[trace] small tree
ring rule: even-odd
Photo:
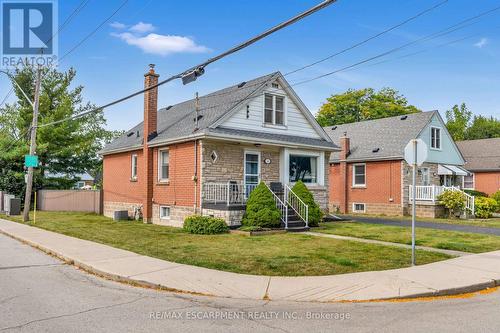
[[[475,213],[476,217],[481,218],[490,218],[497,208],[497,202],[495,199],[486,197],[476,197],[475,200]]]
[[[314,226],[319,226],[319,223],[323,217],[323,213],[320,208],[318,204],[316,203],[312,194],[307,187],[303,182],[299,180],[293,187],[292,190],[308,207],[308,220],[309,226],[316,227]]]
[[[496,192],[491,195],[491,199],[492,198],[497,202],[496,211],[496,212],[500,213],[500,190]]]
[[[276,228],[280,226],[281,222],[280,218],[281,214],[276,206],[273,195],[264,182],[261,182],[251,193],[247,201],[246,210],[241,223],[245,226],[255,226],[271,228]]]
[[[438,200],[448,209],[449,215],[450,218],[454,216],[458,213],[465,208],[465,194],[460,191],[455,191],[447,190],[438,196]]]

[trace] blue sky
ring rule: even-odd
[[[60,69],[65,70],[71,66],[77,70],[76,84],[84,85],[84,99],[99,105],[143,88],[143,77],[150,63],[154,63],[159,74],[164,78],[190,67],[312,6],[320,1],[277,0],[201,1],[130,0],[114,18],[60,64]],[[475,114],[500,116],[500,57],[500,10],[480,19],[476,24],[437,39],[421,43],[376,61],[394,59],[380,64],[367,65],[298,86],[295,90],[314,114],[328,96],[353,88],[376,87],[393,87],[406,96],[410,103],[424,110],[438,109],[443,113],[454,104],[465,102]],[[237,53],[209,66],[205,75],[196,82],[185,87],[178,81],[162,86],[159,92],[159,107],[176,103],[193,97],[196,91],[203,94],[243,81],[278,70],[285,73],[341,50],[394,25],[437,3],[442,0],[393,0],[365,1],[341,0],[329,7]],[[445,28],[469,17],[500,5],[500,1],[486,0],[475,1],[451,0],[444,5],[398,29],[349,52],[287,77],[290,84],[343,67]],[[59,54],[62,55],[82,39],[121,4],[123,0],[91,1],[59,36]],[[137,97],[105,111],[109,129],[127,129],[142,120],[143,97]],[[63,22],[81,0],[59,0],[59,22]],[[9,88],[8,80],[2,78],[0,82],[0,99]],[[442,47],[435,47],[441,44],[472,35],[469,39]],[[420,50],[428,50],[412,57],[395,59],[400,56]]]

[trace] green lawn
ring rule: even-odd
[[[416,221],[423,222],[444,223],[451,224],[464,225],[468,225],[480,227],[487,227],[500,228],[500,218],[478,219],[465,219],[467,220],[460,219],[438,218],[431,218],[417,217]],[[365,217],[373,217],[386,219],[391,220],[403,220],[411,222],[411,216],[395,216],[375,215],[361,214],[358,216]],[[341,214],[337,214],[338,216],[342,216]],[[349,215],[352,217],[354,215]]]
[[[457,250],[466,252],[477,253],[500,250],[500,236],[479,234],[422,228],[416,228],[416,244],[426,246],[443,249]],[[320,228],[314,229],[317,232],[377,240],[407,244],[411,244],[411,228],[406,227],[381,225],[355,222],[335,222],[331,223],[323,223]]]
[[[36,227],[61,233],[67,235],[101,243],[142,254],[175,262],[240,273],[291,276],[339,274],[375,270],[384,270],[409,266],[410,258],[410,250],[393,247],[330,239],[298,234],[282,234],[250,237],[236,234],[210,235],[194,235],[183,232],[181,229],[133,222],[115,222],[111,219],[93,214],[54,212],[37,212]],[[419,250],[418,265],[451,258],[443,254]],[[20,218],[10,218],[18,223]]]

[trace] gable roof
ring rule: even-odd
[[[158,135],[148,142],[150,146],[157,146],[173,142],[209,136],[217,132],[222,132],[221,128],[213,125],[218,123],[221,119],[238,107],[242,103],[255,96],[266,87],[268,83],[282,77],[281,73],[276,72],[237,84],[203,96],[199,97],[199,113],[201,117],[198,122],[198,129],[196,129],[195,116],[195,99],[188,100],[159,110],[157,128]],[[141,149],[143,142],[143,123],[141,122],[101,150],[100,154],[105,154],[136,149]],[[317,146],[337,151],[339,147],[334,144],[310,114],[317,128],[323,135],[325,139],[300,138],[294,142],[289,141],[291,136],[287,135],[273,134],[266,135],[266,137],[258,136],[253,139],[257,140],[288,144],[293,143],[308,146]],[[226,135],[236,137],[244,136],[248,137],[249,131],[226,131]]]
[[[491,138],[489,139],[483,139],[462,141],[456,142],[458,147],[460,150],[466,161],[464,167],[470,171],[500,171],[500,138]]]
[[[324,128],[327,133],[334,142],[339,142],[345,132],[350,139],[350,154],[347,159],[351,161],[394,159],[402,159],[404,156],[404,148],[411,139],[415,139],[430,121],[437,111],[428,111],[415,113],[402,116],[389,117],[380,119],[363,121],[359,122],[325,127]],[[340,153],[333,153],[330,158],[330,162],[336,162],[340,160]],[[372,152],[378,148],[378,152]]]

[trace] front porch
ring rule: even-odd
[[[454,186],[444,186],[430,185],[428,186],[415,186],[415,196],[417,207],[417,209],[420,204],[422,206],[439,205],[438,196],[447,191],[458,191],[463,193],[465,197],[465,213],[469,212],[470,214],[474,215],[475,209],[475,203],[474,196],[470,195],[462,190],[458,187]],[[413,186],[409,184],[409,201],[410,205],[414,203],[413,194]]]

